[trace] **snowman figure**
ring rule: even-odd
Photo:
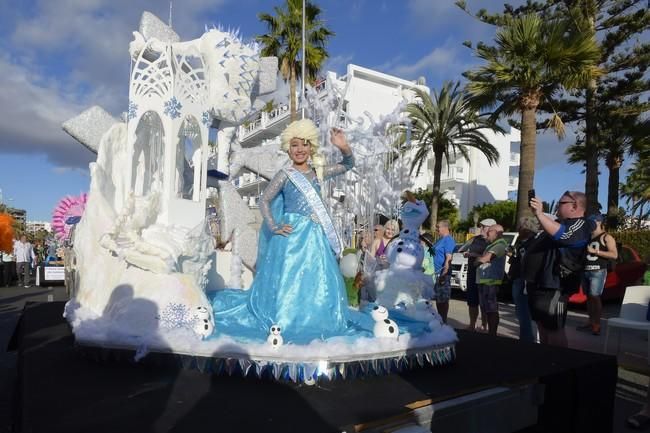
[[[195,309],[195,312],[193,316],[194,320],[194,332],[198,335],[203,339],[212,334],[214,330],[214,325],[212,320],[210,311],[205,306],[200,306]]]
[[[433,301],[421,299],[415,303],[414,307],[407,309],[404,313],[414,319],[419,321],[428,322],[431,320],[432,315],[437,315],[436,309],[435,309]]]
[[[377,338],[393,338],[397,340],[399,337],[399,329],[396,323],[388,318],[388,311],[385,307],[378,305],[373,308],[371,315],[375,323],[373,330],[374,336]]]
[[[376,302],[384,305],[395,306],[401,303],[408,309],[423,297],[424,293],[433,292],[433,281],[431,277],[424,274],[422,268],[422,263],[424,256],[424,248],[420,241],[419,228],[429,215],[426,205],[423,201],[417,200],[408,190],[406,194],[407,200],[402,207],[401,212],[403,227],[398,237],[390,241],[386,248],[386,254],[390,267],[375,274]]]
[[[267,342],[275,349],[279,348],[283,343],[283,338],[281,335],[281,329],[279,325],[274,324],[270,328],[270,332],[267,338]]]

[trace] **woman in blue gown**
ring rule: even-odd
[[[330,133],[330,142],[342,152],[343,157],[340,163],[324,167],[320,164],[309,162],[318,160],[319,132],[311,120],[303,119],[291,123],[281,135],[283,150],[287,151],[292,164],[275,175],[263,193],[260,208],[264,221],[260,234],[255,277],[249,291],[227,290],[217,292],[213,300],[217,335],[226,334],[240,339],[261,340],[266,339],[271,325],[279,325],[285,342],[305,344],[313,340],[350,334],[355,327],[351,322],[345,287],[336,256],[340,253],[341,245],[331,220],[321,199],[321,181],[344,173],[354,166],[354,158],[343,131],[333,128]],[[357,328],[356,332],[369,335]]]

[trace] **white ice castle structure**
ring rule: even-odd
[[[182,42],[172,29],[146,11],[129,49],[132,61],[128,112],[121,123],[99,107],[94,107],[65,123],[63,128],[84,145],[97,153],[97,160],[90,166],[91,184],[85,215],[74,233],[74,262],[67,273],[73,296],[66,313],[74,328],[78,339],[100,340],[122,335],[137,339],[163,328],[194,328],[194,322],[203,321],[196,312],[212,311],[205,295],[209,269],[213,266],[214,249],[213,238],[206,221],[208,138],[210,126],[238,125],[245,117],[263,106],[260,96],[275,90],[277,58],[260,58],[256,46],[243,43],[235,33],[214,29],[206,32],[198,39]],[[197,329],[198,334],[210,334],[205,328]],[[108,326],[89,326],[94,321]],[[93,329],[107,335],[93,335]]]

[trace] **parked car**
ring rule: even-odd
[[[467,287],[466,283],[467,279],[467,271],[468,259],[463,254],[458,251],[461,247],[467,245],[471,240],[471,239],[464,244],[457,244],[457,245],[452,256],[451,269],[452,274],[451,281],[451,287],[454,289],[458,289],[462,291],[466,291]],[[518,232],[503,232],[503,237],[507,242],[509,246],[513,246],[518,238]],[[506,262],[506,273],[508,272],[510,263]]]
[[[637,284],[642,278],[646,269],[646,265],[641,259],[637,251],[629,246],[618,244],[618,257],[616,265],[613,271],[608,272],[603,293],[601,297],[604,300],[616,300],[624,297],[626,287]],[[569,302],[576,304],[586,303],[587,297],[580,286],[580,291],[570,297]]]

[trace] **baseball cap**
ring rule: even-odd
[[[487,218],[482,220],[478,223],[482,226],[487,227],[489,227],[497,224],[495,220],[491,218]]]

